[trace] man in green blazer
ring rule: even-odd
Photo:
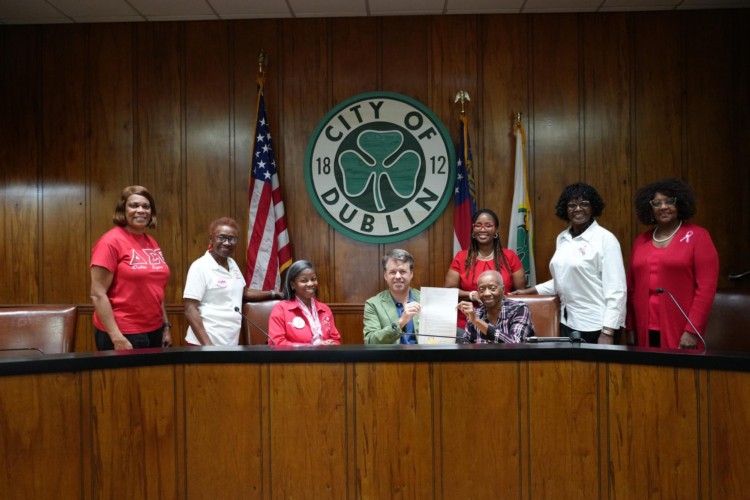
[[[364,340],[366,344],[416,344],[419,331],[420,291],[409,287],[413,276],[414,260],[410,253],[401,249],[394,249],[382,258],[384,278],[389,288],[366,300],[364,308]]]

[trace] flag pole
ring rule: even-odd
[[[476,189],[473,172],[473,162],[468,129],[468,119],[466,115],[466,103],[471,100],[468,92],[461,90],[456,95],[454,103],[460,103],[459,119],[460,127],[460,134],[457,152],[456,183],[454,199],[454,254],[469,247],[471,231],[471,220],[476,210],[475,197]]]
[[[264,95],[264,84],[268,57],[262,48],[258,55],[257,97],[250,163],[248,226],[248,239],[246,273],[247,288],[254,290],[269,290],[277,292],[281,290],[281,275],[292,262],[292,251],[281,193],[278,173],[266,111]]]
[[[526,276],[526,286],[536,285],[536,275],[533,248],[533,215],[530,200],[528,196],[528,182],[525,152],[525,136],[523,128],[521,112],[516,112],[514,116],[515,120],[513,132],[515,139],[514,192],[511,207],[511,215],[509,227],[508,248],[516,252],[523,264]]]

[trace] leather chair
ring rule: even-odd
[[[35,306],[16,306],[0,307],[0,351],[7,353],[17,353],[22,354],[26,351],[37,354],[69,353],[73,351],[76,331],[78,311],[76,306],[33,305]]]
[[[716,294],[704,334],[707,344],[707,349],[713,351],[737,351],[750,352],[750,292],[737,290],[718,290]]]
[[[268,331],[268,320],[272,309],[280,300],[268,300],[257,302],[248,302],[243,305],[243,314],[252,321],[255,325],[251,324],[246,318],[243,317],[241,338],[244,345],[263,345],[268,344],[268,339],[265,334],[257,329],[260,328],[267,333]]]
[[[531,317],[537,337],[556,337],[560,336],[560,302],[557,295],[508,295],[505,299],[521,301],[526,303],[530,310]]]

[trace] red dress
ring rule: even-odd
[[[479,276],[484,272],[490,270],[496,270],[494,260],[483,260],[477,259],[474,268],[474,272],[469,272],[469,276],[467,277],[465,262],[469,250],[461,250],[455,256],[449,268],[456,271],[460,277],[459,289],[466,291],[473,291],[477,290],[477,281]],[[512,274],[523,268],[522,264],[516,253],[512,250],[504,248],[502,250],[510,267],[510,271],[503,266],[501,261],[501,268],[499,271],[502,277],[506,294],[513,290],[513,283]],[[458,311],[458,317],[457,326],[461,328],[465,328],[466,318],[462,313]]]
[[[701,334],[705,334],[705,329],[717,286],[719,266],[718,254],[707,230],[694,224],[684,223],[667,246],[663,248],[656,248],[652,242],[653,229],[638,236],[634,242],[628,272],[627,330],[636,330],[638,346],[649,346],[649,330],[661,331],[661,348],[678,349],[683,331],[694,331],[666,292],[659,294],[655,289],[662,288],[672,294]]]

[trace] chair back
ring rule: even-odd
[[[0,307],[0,350],[6,352],[30,350],[44,354],[73,352],[77,321],[77,307],[70,305],[57,306],[53,305],[35,305],[31,306],[18,306]]]
[[[560,302],[557,295],[508,295],[505,299],[521,301],[527,304],[530,310],[531,318],[535,331],[536,337],[556,337],[560,336]]]
[[[750,328],[750,292],[737,290],[718,290],[715,296],[712,309],[707,324],[706,329],[703,333],[707,343],[707,349],[713,351],[750,351],[750,336],[747,332]]]
[[[279,300],[269,300],[257,302],[248,302],[243,305],[243,314],[247,317],[242,320],[242,334],[243,344],[256,345],[268,344],[268,338],[257,328],[261,328],[264,332],[268,332],[268,322],[271,311],[276,304],[280,302]],[[251,324],[248,320],[249,318],[255,325]]]

